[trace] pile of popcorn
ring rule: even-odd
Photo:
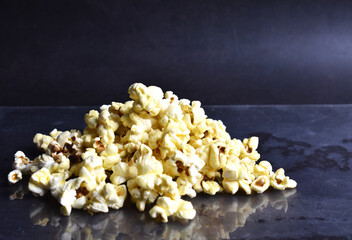
[[[100,107],[100,112],[91,109],[85,116],[86,127],[82,134],[79,130],[63,131],[53,130],[50,135],[36,134],[33,141],[43,153],[32,161],[20,150],[15,154],[14,169],[8,176],[9,183],[15,183],[22,179],[22,175],[31,175],[28,187],[35,196],[43,196],[48,192],[62,204],[61,210],[64,215],[70,215],[72,208],[84,209],[90,212],[108,212],[109,208],[118,209],[122,207],[128,194],[139,210],[144,211],[147,204],[156,203],[149,211],[151,217],[166,223],[169,217],[180,219],[193,219],[196,213],[191,202],[181,198],[186,195],[192,198],[198,193],[203,192],[212,195],[223,191],[234,194],[241,188],[247,195],[253,192],[262,193],[271,186],[276,189],[296,188],[297,183],[286,175],[282,167],[273,173],[271,164],[267,161],[255,162],[261,157],[257,151],[258,137],[252,137],[241,141],[230,137],[221,121],[207,118],[199,101],[180,100],[171,90],[164,93],[159,87],[151,86],[147,87],[140,83],[134,83],[128,90],[131,100],[123,104],[115,102]]]

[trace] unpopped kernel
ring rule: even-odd
[[[92,212],[107,212],[111,209],[118,209],[122,207],[128,194],[139,210],[144,211],[147,204],[154,204],[149,213],[152,218],[165,222],[171,217],[178,219],[193,219],[196,213],[191,202],[181,198],[186,195],[192,198],[201,192],[212,195],[223,192],[234,194],[240,190],[248,194],[265,192],[270,186],[279,190],[296,187],[297,183],[286,175],[282,167],[273,173],[271,164],[267,161],[256,162],[261,158],[257,150],[259,141],[258,137],[247,138],[242,141],[230,137],[222,121],[208,118],[199,101],[180,100],[172,91],[163,92],[160,88],[153,86],[147,87],[140,83],[135,83],[127,90],[132,100],[125,103],[113,102],[109,105],[100,106],[100,111],[92,110],[85,115],[86,127],[82,134],[79,130],[61,131],[55,129],[48,135],[37,133],[32,141],[43,153],[32,161],[21,151],[16,152],[13,166],[14,170],[8,174],[9,183],[15,183],[21,180],[23,175],[30,175],[29,190],[36,196],[42,196],[49,192],[61,205],[61,210],[64,215],[70,215],[72,209],[82,209]]]

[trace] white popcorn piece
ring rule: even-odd
[[[72,208],[75,208],[80,209],[86,206],[88,201],[87,196],[89,192],[83,185],[83,184],[86,180],[83,178],[79,177],[70,180],[65,183],[62,189],[62,193],[60,197],[59,196],[59,201],[62,206],[61,210],[64,215],[70,215]]]
[[[101,202],[102,201],[101,203],[98,199],[102,196],[98,195],[92,195],[96,197],[93,199],[97,200],[91,203],[89,203],[91,204],[87,207],[88,211],[95,213],[93,212],[100,212],[107,213],[109,211],[108,207],[102,198]]]
[[[177,183],[172,180],[172,177],[164,174],[158,174],[150,173],[152,174],[147,174],[136,176],[135,181],[139,188],[157,192],[158,194],[163,195],[167,195],[171,197],[171,198],[175,198],[179,196],[179,193],[177,189]]]
[[[247,157],[255,161],[259,159],[260,158],[260,154],[256,151],[257,147],[258,149],[259,139],[258,137],[252,137],[248,139],[246,137],[243,141],[244,148],[241,154],[243,158],[244,157]]]
[[[194,219],[196,212],[191,202],[180,199],[180,200],[179,204],[178,209],[174,215],[176,217],[180,219],[184,219],[189,220]]]
[[[158,109],[158,102],[162,99],[164,94],[160,88],[155,86],[146,87],[145,85],[138,83],[134,83],[136,84],[131,85],[128,91],[130,98],[134,100],[133,106],[134,112],[135,110],[138,114],[139,113],[144,110],[148,112],[151,116],[155,116],[159,113],[160,109],[159,107]]]
[[[29,174],[31,171],[32,164],[33,162],[27,157],[26,156],[22,151],[17,151],[14,156],[15,159],[12,165],[13,165],[13,168],[20,171],[24,174]]]
[[[65,131],[61,133],[57,136],[56,140],[61,147],[62,147],[66,144],[65,143],[69,142],[70,134],[70,132],[69,131]]]
[[[271,164],[267,161],[261,161],[260,163],[255,165],[253,171],[254,176],[257,177],[261,175],[271,176],[273,174],[272,169],[272,168]]]
[[[57,129],[53,129],[49,134],[54,140],[56,140],[58,135],[62,133],[62,131],[58,131]]]
[[[179,191],[177,188],[177,183],[173,181],[171,177],[162,173],[161,175],[152,173],[150,174],[141,175],[133,179],[132,179],[127,182],[127,186],[130,193],[132,201],[136,203],[137,208],[141,211],[143,211],[147,203],[151,203],[155,201],[158,196],[161,195],[169,197],[172,199],[176,199],[180,197]]]
[[[105,199],[102,195],[101,192],[104,186],[103,186],[104,184],[103,183],[99,186],[91,193],[91,197],[87,206],[87,210],[92,213],[97,212],[105,212],[105,213],[109,211],[108,206]]]
[[[103,165],[104,169],[108,170],[112,170],[112,167],[116,164],[121,161],[121,157],[120,156],[119,151],[122,152],[122,147],[118,148],[119,147],[115,144],[111,143],[107,145],[106,148],[100,155],[101,156],[103,161]]]
[[[178,184],[178,189],[181,196],[187,195],[188,196],[192,198],[196,197],[196,191],[192,188],[192,184],[190,184],[190,183],[186,181],[184,184]],[[177,183],[181,182],[179,180],[181,178],[176,179],[178,180],[177,182]]]
[[[87,154],[82,154],[83,161],[81,163],[78,175],[79,175],[86,178],[87,182],[90,182],[87,184],[93,184],[95,187],[95,184],[99,184],[103,182],[104,182],[107,177],[103,164],[102,158],[98,156],[97,155],[94,150],[90,150],[89,152],[84,152]]]
[[[104,187],[102,191],[102,194],[106,200],[108,207],[115,209],[119,209],[119,208],[123,207],[124,202],[127,196],[127,189],[125,185],[121,185],[117,186],[113,184],[107,183]]]
[[[66,156],[77,154],[81,155],[83,142],[81,132],[77,130],[70,130],[72,131],[67,131],[61,132],[57,135],[56,140],[51,142],[48,147],[49,151],[49,153],[54,153],[52,152],[58,153],[62,153]]]
[[[21,180],[22,178],[22,172],[16,169],[16,170],[11,171],[8,175],[8,181],[10,184],[14,184]]]
[[[166,197],[162,196],[164,197],[159,197],[157,201],[156,206],[158,206],[164,209],[167,216],[169,216],[173,214],[178,210],[179,204],[179,199],[172,199],[168,197]]]
[[[60,200],[60,204],[66,208],[67,209],[69,205],[70,209],[72,209],[73,204],[76,199],[76,190],[74,189],[65,189],[62,194]]]
[[[97,127],[98,123],[99,112],[95,110],[90,110],[89,113],[86,114],[84,118],[88,128],[95,129]]]
[[[246,176],[247,175],[253,175],[253,177],[251,177],[252,181],[254,178],[253,171],[254,169],[255,164],[255,160],[252,160],[252,159],[248,157],[245,157],[241,159],[240,163],[242,166],[242,168],[247,170]]]
[[[180,172],[178,172],[183,170],[181,168],[180,170],[178,165],[177,167],[176,161],[173,159],[168,159],[164,161],[163,162],[163,169],[164,173],[168,175],[173,177],[180,176]]]
[[[297,182],[296,181],[292,179],[288,179],[287,189],[288,188],[296,188],[297,184]]]
[[[166,213],[166,210],[156,205],[149,211],[150,216],[158,221],[161,221],[165,223],[168,222],[168,217]]]
[[[216,170],[220,168],[221,167],[220,163],[219,150],[215,144],[211,144],[209,148],[209,163],[210,167]]]
[[[180,105],[179,106],[177,100],[173,100],[173,102],[171,102],[165,110],[165,116],[167,116],[169,120],[170,119],[177,121],[179,121],[182,116],[182,111]]]
[[[35,172],[36,171],[43,167],[48,169],[51,173],[55,173],[64,172],[68,171],[68,170],[70,166],[70,161],[68,158],[61,154],[56,156],[55,159],[48,155],[44,154],[42,154],[37,157],[33,162],[31,169],[31,171]]]
[[[239,185],[240,188],[244,190],[247,195],[250,195],[252,192],[251,185],[250,187],[251,182],[250,180],[243,178],[245,179],[242,179],[238,181]]]
[[[230,162],[229,164],[225,165],[225,167],[223,169],[223,173],[222,175],[224,179],[233,180],[239,180],[244,178],[247,173],[246,169],[238,162]]]
[[[49,169],[48,169],[44,167],[39,170],[31,175],[28,187],[31,192],[36,195],[42,196],[45,195],[46,192],[49,186],[50,178],[51,180],[51,175]]]
[[[280,168],[270,177],[270,185],[274,188],[280,190],[284,190],[287,188],[295,188],[297,185],[296,181],[295,181],[291,179],[287,176],[285,176],[285,172],[284,169]]]
[[[225,191],[229,193],[234,194],[238,191],[239,187],[239,182],[237,180],[233,180],[225,179],[222,181],[222,185]]]
[[[82,140],[83,142],[84,147],[88,148],[92,148],[94,143],[96,143],[95,139],[98,137],[98,136],[95,129],[91,129],[87,127],[86,127],[83,132]]]
[[[138,186],[144,189],[152,190],[156,188],[156,186],[158,178],[157,174],[151,173],[150,174],[146,174],[137,176],[135,179]]]
[[[138,174],[138,170],[135,165],[129,166],[129,164],[124,162],[119,162],[112,167],[113,173],[110,177],[111,182],[116,185],[119,185],[123,183],[132,178],[136,178]]]
[[[168,217],[174,216],[175,217],[181,219],[192,219],[194,218],[196,213],[191,202],[186,201],[181,199],[172,199],[168,197],[159,197],[156,204],[149,212],[149,213],[151,217],[156,219],[165,223],[168,222]]]
[[[64,172],[68,171],[70,167],[70,161],[66,156],[62,155],[63,156],[59,156],[57,160],[49,169],[51,173],[55,173]]]
[[[90,191],[96,188],[98,184],[96,180],[96,176],[89,171],[86,167],[82,167],[80,170],[79,175],[79,177],[85,180],[84,183],[83,182],[85,188],[89,191]]]
[[[176,151],[175,155],[172,160],[167,160],[164,165],[168,169],[164,169],[164,173],[165,172],[172,177],[179,176],[176,181],[179,187],[180,193],[182,195],[187,195],[191,197],[195,197],[196,193],[192,188],[195,184],[199,182],[203,177],[201,173],[199,172],[205,164],[197,155],[192,153],[191,146],[190,151],[190,156],[186,156],[185,154],[180,151]],[[186,152],[186,148],[184,151]]]
[[[118,209],[122,207],[127,196],[127,190],[125,185],[121,185],[117,186],[113,184],[109,183],[108,183],[101,185],[92,192],[92,195],[88,205],[87,208],[90,212],[108,212],[109,210],[108,208]]]
[[[68,179],[70,175],[70,173],[68,172],[61,173],[63,172],[59,173],[53,173],[52,175],[49,183],[50,189],[51,194],[54,198],[59,199],[63,191],[63,188],[66,182],[66,179]]]
[[[136,205],[139,211],[144,211],[146,203],[153,203],[157,198],[159,194],[155,191],[153,190],[141,189],[138,185],[135,179],[131,179],[127,181],[127,187],[131,197],[131,200],[136,203]]]
[[[35,167],[39,168],[39,169],[44,167],[48,169],[55,163],[55,161],[51,156],[44,154],[39,155],[33,162],[33,165],[35,165]]]
[[[257,192],[258,193],[262,193],[268,189],[270,185],[270,180],[268,176],[266,175],[260,175],[262,176],[258,176],[251,184],[251,189]]]
[[[149,158],[147,157],[143,157],[139,159],[138,159],[136,163],[136,167],[138,171],[138,175],[142,175],[151,173],[160,174],[163,172],[163,167],[161,162],[156,160],[154,157]]]

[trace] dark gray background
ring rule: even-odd
[[[105,1],[98,0],[82,1],[12,1],[0,2],[0,105],[98,105],[115,101],[124,101],[128,99],[127,88],[133,82],[157,85],[166,90],[172,90],[181,97],[200,100],[205,104],[287,104],[352,103],[352,1],[210,1],[206,0],[192,1]]]

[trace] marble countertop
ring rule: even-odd
[[[0,107],[0,160],[2,165],[0,183],[1,198],[0,219],[0,239],[87,239],[91,234],[94,239],[270,239],[352,239],[352,161],[352,105],[279,105],[277,106],[204,106],[206,113],[209,117],[222,120],[231,136],[239,139],[257,135],[260,139],[259,151],[262,160],[269,160],[275,169],[282,167],[290,177],[299,182],[296,189],[281,191],[273,189],[262,194],[247,195],[240,193],[235,195],[223,194],[212,196],[201,194],[191,200],[197,212],[195,219],[188,222],[170,222],[166,224],[154,222],[147,213],[140,213],[131,203],[122,209],[92,216],[82,211],[74,210],[70,217],[60,216],[59,205],[49,196],[42,198],[36,198],[28,192],[26,179],[10,187],[7,182],[7,175],[11,168],[14,153],[20,149],[32,158],[38,153],[31,140],[37,132],[48,133],[53,129],[65,130],[73,128],[83,130],[84,124],[83,115],[93,107]]]

